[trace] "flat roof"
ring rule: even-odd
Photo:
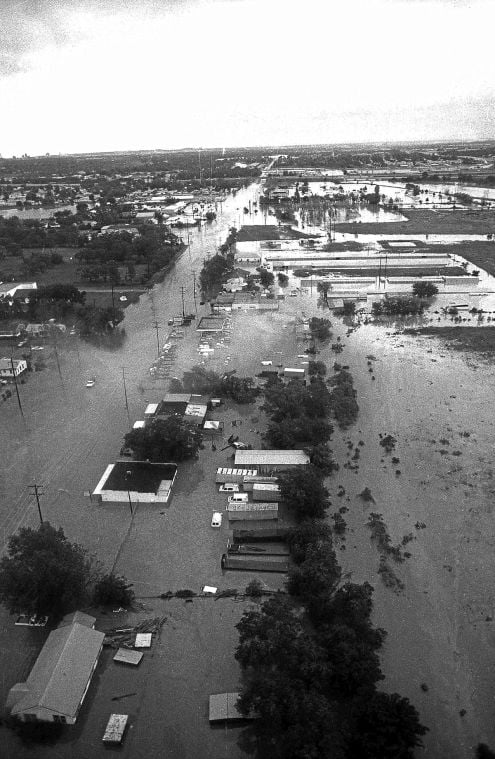
[[[135,492],[152,492],[157,493],[162,481],[172,481],[177,471],[177,465],[173,463],[156,463],[136,461],[119,461],[112,465],[112,467],[105,481],[100,485],[100,489],[104,490],[123,491],[127,490]]]
[[[235,453],[235,465],[240,467],[249,468],[254,468],[257,464],[272,465],[295,464],[309,464],[309,456],[302,450],[251,450],[237,450]]]
[[[214,316],[206,316],[201,318],[196,328],[196,331],[221,331],[224,325],[225,321],[225,317],[221,316]]]

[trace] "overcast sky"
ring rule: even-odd
[[[495,0],[200,0],[0,0],[0,154],[10,155],[140,149],[341,142],[495,137],[495,58],[492,39],[495,27]]]

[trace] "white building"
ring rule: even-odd
[[[0,359],[0,378],[11,379],[18,376],[27,370],[27,362],[23,359],[12,359],[4,357]]]

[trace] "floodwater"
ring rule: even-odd
[[[21,525],[36,525],[38,512],[26,486],[35,482],[44,488],[41,504],[43,515],[132,581],[144,607],[136,617],[167,616],[162,635],[137,671],[118,667],[104,651],[77,726],[53,747],[24,748],[4,726],[0,726],[0,744],[7,759],[68,757],[107,756],[100,739],[110,712],[130,713],[132,723],[120,755],[142,759],[162,753],[174,759],[215,759],[221,755],[239,759],[238,730],[210,730],[207,720],[208,694],[237,689],[239,672],[233,656],[237,635],[234,626],[249,603],[230,599],[164,602],[155,597],[171,588],[244,587],[252,575],[220,572],[219,557],[225,542],[225,530],[212,531],[208,523],[219,496],[212,480],[215,467],[228,465],[230,452],[206,445],[199,460],[181,466],[171,502],[163,509],[141,505],[132,517],[122,506],[97,506],[83,492],[93,489],[107,464],[117,457],[123,436],[133,421],[142,417],[145,405],[162,397],[167,383],[152,381],[148,370],[157,353],[157,341],[162,346],[168,335],[167,319],[182,311],[182,286],[186,312],[194,312],[193,269],[198,277],[203,258],[213,253],[259,189],[255,185],[226,200],[214,224],[189,231],[192,242],[164,281],[126,310],[127,341],[119,351],[100,350],[79,342],[72,349],[59,345],[60,376],[53,347],[45,346],[49,370],[30,375],[20,390],[24,421],[13,398],[0,406],[0,482],[2,543]],[[347,537],[338,546],[338,557],[355,582],[370,581],[375,587],[375,621],[389,632],[381,657],[386,678],[382,687],[408,696],[430,729],[423,754],[428,759],[465,759],[479,740],[494,746],[492,675],[495,599],[490,589],[495,568],[491,453],[495,443],[495,425],[487,416],[495,389],[494,368],[432,340],[401,335],[401,323],[360,326],[350,333],[337,318],[333,326],[345,349],[338,356],[326,347],[319,356],[331,368],[335,359],[352,368],[361,415],[349,432],[335,431],[331,444],[341,465],[347,459],[347,440],[364,441],[357,470],[342,467],[329,483],[334,506],[346,505]],[[294,340],[295,317],[323,315],[314,292],[287,299],[274,314],[241,313],[234,316],[231,342],[218,344],[207,366],[219,370],[225,366],[253,376],[262,358],[286,365],[305,349]],[[3,613],[0,622],[0,645],[4,653],[0,700],[12,684],[25,677],[39,647],[39,631],[14,629],[12,619]],[[378,572],[378,554],[365,523],[370,510],[382,513],[394,544],[410,533],[409,559],[393,568],[405,587],[400,593],[384,586]],[[247,442],[259,446],[264,423],[257,408],[227,406],[218,411],[218,419]],[[186,333],[174,371],[178,374],[199,359],[193,326]],[[111,613],[98,619],[98,627],[128,626],[136,615]],[[397,439],[397,466],[379,445],[379,433],[392,433]],[[369,486],[377,503],[367,510],[357,495]],[[283,577],[261,577],[270,589],[282,586]],[[97,380],[93,389],[85,388],[86,378],[95,375]],[[373,355],[373,381],[366,362],[369,354]],[[347,493],[339,503],[336,493],[339,484]],[[129,418],[125,406],[123,371],[129,404]],[[199,316],[208,311],[196,301]],[[431,313],[415,323],[437,318]]]

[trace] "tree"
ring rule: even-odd
[[[279,483],[281,499],[293,513],[297,521],[301,521],[307,518],[322,518],[330,505],[328,490],[324,487],[320,473],[313,466],[303,468],[299,467],[280,473],[279,478]]]
[[[281,287],[287,287],[289,283],[289,277],[285,274],[281,272],[280,271],[277,275],[278,283]]]
[[[127,607],[132,605],[135,596],[132,588],[132,584],[128,583],[125,577],[111,573],[102,576],[96,583],[93,596],[94,603],[97,605],[109,606],[107,605],[117,605],[123,607]]]
[[[310,376],[314,376],[323,377],[327,374],[327,368],[324,362],[320,361],[310,361],[308,367],[308,372]]]
[[[197,457],[202,441],[202,431],[195,425],[184,421],[181,417],[172,416],[165,419],[156,419],[149,425],[143,428],[134,429],[125,435],[125,441],[124,445],[133,451],[135,459],[156,462],[180,461],[190,458]]]
[[[0,560],[0,601],[13,613],[25,613],[30,615],[58,617],[75,609],[87,599],[87,587],[90,577],[91,561],[85,549],[77,544],[69,542],[61,528],[57,529],[45,521],[36,530],[29,528],[21,528],[18,533],[9,539],[8,548],[8,555]]]
[[[309,323],[310,331],[313,337],[323,342],[327,340],[331,337],[331,333],[330,328],[331,324],[329,320],[327,319],[316,317],[312,317]]]
[[[479,743],[476,749],[476,759],[495,759],[495,753],[488,748],[487,744]]]
[[[426,735],[427,729],[420,723],[418,712],[408,699],[395,693],[391,694],[379,692],[375,692],[365,696],[355,704],[352,736],[350,742],[348,757],[354,759],[413,759],[415,748],[423,745],[420,736]]]
[[[333,459],[333,455],[331,450],[326,442],[322,442],[307,449],[306,451],[310,457],[311,464],[324,476],[330,476],[334,471],[338,470],[339,466],[337,462]]]
[[[439,292],[437,286],[431,282],[423,281],[418,281],[413,284],[412,289],[415,296],[419,298],[427,298],[432,297]]]
[[[265,290],[274,284],[274,274],[265,268],[261,267],[258,270],[260,283]]]

